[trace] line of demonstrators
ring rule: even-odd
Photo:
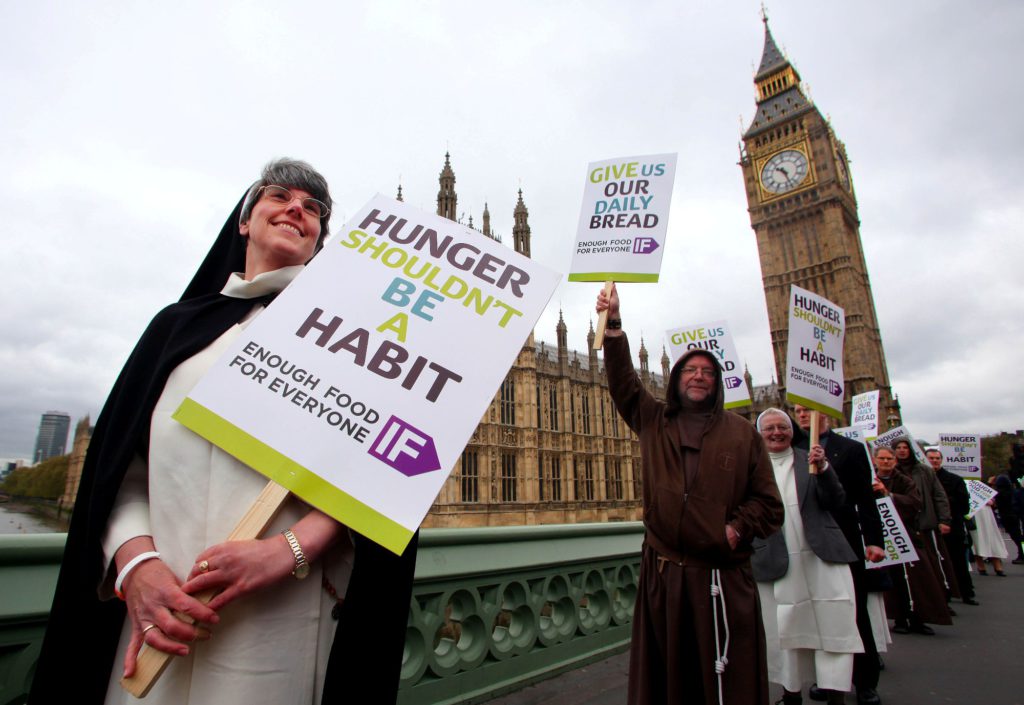
[[[968,492],[963,478],[943,468],[941,452],[927,451],[929,466],[917,462],[908,438],[874,449],[874,470],[861,444],[833,432],[822,415],[818,439],[809,438],[812,412],[803,407],[764,410],[754,425],[725,411],[722,372],[711,353],[689,350],[672,368],[664,401],[654,398],[641,383],[633,367],[615,288],[598,295],[596,311],[609,313],[604,347],[609,390],[618,411],[639,438],[643,462],[643,507],[645,534],[631,648],[628,699],[630,705],[687,703],[767,705],[770,682],[783,686],[782,705],[801,704],[805,687],[811,700],[842,703],[851,691],[861,705],[881,703],[878,688],[882,656],[895,634],[934,635],[931,625],[952,625],[951,598],[976,607],[968,560],[970,542],[982,576],[987,558],[999,577],[1006,550],[990,507],[984,507],[967,528]],[[866,567],[884,560],[882,524],[875,499],[890,497],[920,557],[916,562],[888,568]],[[1020,552],[1020,528],[1009,502],[1010,479],[1001,475],[1002,517]]]

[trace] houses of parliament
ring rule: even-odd
[[[638,440],[619,417],[609,397],[603,362],[593,348],[593,325],[570,346],[568,327],[560,314],[553,345],[529,336],[432,507],[423,527],[464,527],[639,520],[641,516],[641,461]],[[797,70],[777,48],[766,21],[762,60],[754,79],[757,90],[756,117],[743,135],[739,163],[745,183],[750,218],[758,247],[778,380],[785,380],[789,288],[792,283],[813,291],[845,308],[847,327],[844,361],[846,405],[856,393],[879,389],[882,426],[900,424],[898,401],[892,396],[860,235],[856,199],[843,143],[803,91]],[[663,399],[671,363],[663,347],[653,372],[646,343],[640,340],[638,375],[652,394]],[[748,372],[745,379],[753,405],[733,410],[751,420],[766,407],[784,405],[785,389],[777,382],[755,387]],[[439,176],[436,214],[457,221],[456,177],[448,153]],[[512,247],[529,258],[532,235],[522,189],[513,208]],[[78,426],[63,506],[72,505],[79,482],[74,470],[80,468],[89,429],[87,420]],[[479,234],[500,241],[492,228],[490,210],[485,203]]]

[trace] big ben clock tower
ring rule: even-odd
[[[847,413],[852,395],[880,389],[879,429],[899,423],[899,406],[892,398],[885,358],[860,236],[857,204],[844,146],[822,115],[802,91],[798,72],[776,46],[765,17],[765,37],[763,55],[756,74],[757,106],[755,117],[743,137],[740,165],[744,176],[751,223],[756,235],[778,379],[784,385],[788,329],[788,302],[792,283],[819,294],[845,308],[847,326],[844,353],[845,401]]]

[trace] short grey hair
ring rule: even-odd
[[[784,418],[791,432],[793,431],[793,425],[792,420],[784,410],[772,407],[765,410],[757,417],[755,425],[760,434],[761,430],[762,420],[766,417],[772,415],[778,415]]]
[[[331,209],[333,205],[326,179],[310,165],[304,161],[287,158],[281,158],[270,162],[264,167],[260,178],[250,188],[245,197],[239,220],[240,225],[248,222],[258,198],[257,195],[263,186],[276,185],[303,190],[324,203]],[[320,232],[317,245],[317,251],[322,247],[323,241],[329,231],[328,221],[330,214],[320,219]]]
[[[895,457],[894,449],[890,445],[886,444],[880,444],[878,445],[874,445],[872,449],[872,457],[876,457],[879,452],[883,451],[887,452]]]

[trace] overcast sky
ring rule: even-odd
[[[746,207],[737,143],[754,110],[753,73],[764,45],[759,1],[557,2],[334,2],[183,2],[170,3],[7,3],[0,38],[4,106],[0,114],[0,188],[10,209],[3,230],[6,293],[0,311],[0,457],[30,457],[41,412],[52,409],[95,418],[118,371],[152,314],[179,296],[234,203],[265,162],[280,155],[307,159],[329,178],[335,202],[334,228],[378,191],[392,196],[400,180],[408,203],[433,211],[444,152],[450,149],[461,211],[476,220],[489,202],[493,226],[511,247],[512,209],[520,186],[529,209],[534,259],[564,274],[569,266],[587,162],[622,156],[678,151],[679,161],[661,283],[621,286],[624,325],[637,349],[641,333],[657,360],[666,328],[726,318],[757,385],[770,381],[774,370],[756,246]],[[1021,67],[1024,63],[1024,2],[832,2],[775,0],[768,7],[771,30],[847,148],[860,209],[862,236],[893,386],[912,432],[928,440],[945,431],[989,433],[1024,428],[1019,380],[1024,360],[1024,210]],[[554,343],[559,308],[563,309],[571,347],[583,352],[597,285],[563,282],[538,325],[537,338]]]

